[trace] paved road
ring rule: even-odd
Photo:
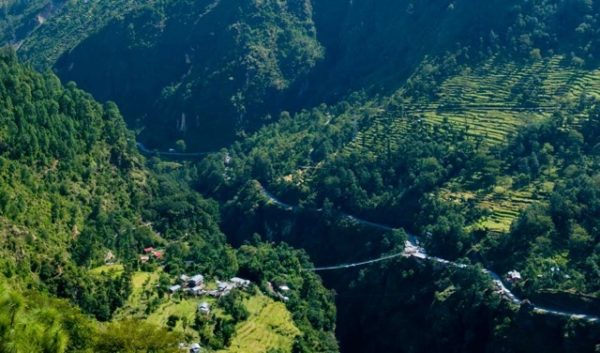
[[[408,233],[408,238],[403,252],[395,254],[383,256],[378,258],[352,263],[321,267],[316,267],[308,270],[317,271],[329,271],[360,267],[401,257],[412,257],[423,260],[436,262],[448,266],[463,268],[468,266],[437,257],[427,255],[424,249],[420,247],[416,236]],[[597,323],[600,322],[600,317],[577,312],[566,311],[533,305],[533,311],[540,313],[575,318]],[[500,294],[515,304],[519,305],[523,304],[523,300],[519,298],[507,288],[499,275],[488,269],[482,270],[491,277]],[[185,153],[153,151],[149,150],[141,143],[137,142],[136,144],[140,151],[145,154],[172,157],[198,157],[205,156],[214,152]],[[370,221],[348,214],[342,213],[341,216],[349,220],[361,225],[385,231],[392,231],[397,229],[391,226]],[[261,184],[259,184],[260,191],[269,202],[276,205],[281,208],[290,211],[298,210],[298,206],[288,204],[280,200],[271,193]],[[317,209],[318,212],[322,212],[322,209]]]
[[[416,236],[409,234],[408,239],[402,252],[364,261],[359,262],[312,268],[307,270],[318,271],[327,271],[340,270],[364,266],[393,259],[400,257],[411,257],[427,261],[432,261],[450,267],[465,268],[469,265],[454,262],[434,256],[429,256],[422,247],[418,246],[418,241]],[[549,308],[541,306],[533,305],[532,310],[537,313],[568,317],[596,323],[600,323],[600,317],[588,314]],[[521,305],[525,302],[517,297],[504,283],[501,277],[496,273],[488,269],[483,269],[484,273],[490,276],[499,293],[508,300],[517,305]],[[281,208],[291,211],[298,209],[298,207],[286,203],[278,199],[260,184],[259,185],[261,192],[266,199],[271,203]],[[362,225],[382,230],[389,231],[397,229],[390,226],[369,221],[347,214],[342,214],[342,216],[355,222]]]
[[[201,152],[189,153],[165,151],[156,151],[147,149],[144,144],[140,142],[136,142],[136,145],[141,153],[148,155],[152,155],[169,157],[192,158],[202,157],[216,152]]]

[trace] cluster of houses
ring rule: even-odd
[[[234,288],[246,289],[251,285],[252,281],[236,277],[234,277],[227,281],[216,281],[217,288],[212,290],[206,290],[205,285],[204,276],[200,274],[195,275],[190,277],[184,274],[179,277],[178,284],[169,287],[169,293],[174,294],[180,292],[188,293],[195,296],[204,295],[219,297],[229,294]],[[289,286],[282,284],[274,286],[271,282],[268,282],[268,293],[286,302],[290,300],[285,294],[290,291]],[[187,344],[181,343],[179,348],[183,351],[187,351],[190,353],[198,353],[202,352],[201,346],[197,343],[188,346]],[[207,316],[211,314],[211,305],[207,302],[201,302],[197,307],[198,313]]]
[[[140,260],[142,263],[146,263],[150,261],[151,259],[162,260],[164,256],[163,252],[152,247],[148,247],[143,249],[143,255],[140,255]]]
[[[195,275],[190,277],[184,274],[179,277],[179,283],[168,288],[171,294],[182,292],[195,296],[208,295],[217,298],[228,294],[235,288],[246,289],[250,286],[251,281],[237,277],[233,277],[228,281],[216,281],[217,288],[215,289],[208,290],[205,285],[204,276],[200,274]]]

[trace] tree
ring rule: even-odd
[[[185,141],[181,139],[175,142],[175,149],[180,152],[184,152],[187,150],[187,146]]]
[[[174,353],[179,352],[179,343],[181,339],[180,335],[147,323],[134,320],[126,320],[109,324],[99,335],[94,348],[95,352],[102,353]]]

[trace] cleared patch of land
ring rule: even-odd
[[[211,305],[211,315],[225,319],[232,319],[223,310],[218,307],[216,299],[211,297],[194,297],[166,296],[160,299],[156,293],[156,287],[159,283],[160,271],[155,272],[136,272],[132,279],[132,292],[125,306],[117,313],[117,317],[135,317],[160,326],[166,327],[170,316],[176,316],[178,320],[173,330],[182,333],[187,341],[196,343],[199,339],[199,334],[193,327],[199,303],[206,302]],[[247,298],[243,302],[249,314],[248,319],[238,323],[230,346],[218,352],[225,353],[265,353],[271,348],[278,348],[290,353],[295,337],[301,334],[299,330],[295,325],[291,314],[283,303],[275,301],[262,293],[258,292],[254,294],[247,294]],[[208,287],[215,286],[211,282]]]
[[[291,352],[294,338],[300,334],[299,329],[293,324],[293,320],[290,313],[283,303],[275,301],[263,295],[248,298],[244,303],[250,314],[249,319],[238,324],[236,328],[236,333],[229,348],[218,352],[223,353],[261,353],[266,352],[271,348],[279,348],[286,352]]]

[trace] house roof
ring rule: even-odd
[[[250,283],[250,281],[248,280],[237,277],[234,277],[230,279],[230,281],[236,283],[240,283],[244,284],[246,283]]]
[[[204,280],[204,276],[200,274],[198,274],[193,276],[188,280],[195,282],[200,282]]]

